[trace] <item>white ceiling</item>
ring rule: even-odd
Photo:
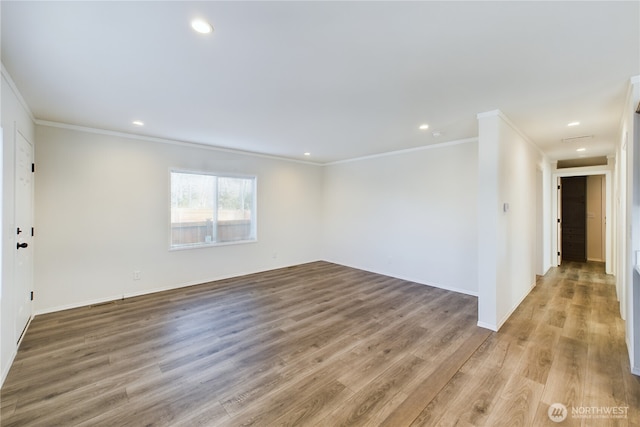
[[[222,2],[53,2],[5,2],[1,1],[2,33],[2,62],[37,119],[211,145],[324,163],[477,136],[477,113],[500,109],[553,160],[579,157],[576,148],[584,146],[588,157],[613,153],[629,79],[640,74],[640,2]],[[209,36],[192,32],[189,23],[195,17],[206,18],[216,29]],[[594,135],[580,142],[560,143],[564,137]],[[144,128],[130,124],[136,118],[145,122]],[[417,129],[422,122],[431,125],[427,132]],[[581,126],[567,127],[570,121],[581,121]]]

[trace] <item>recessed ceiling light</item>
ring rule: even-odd
[[[427,124],[423,124],[419,126],[420,131],[421,130],[425,130],[429,128],[429,125]]]
[[[191,27],[197,32],[203,34],[207,34],[212,32],[213,31],[213,27],[207,22],[201,19],[196,19],[192,21],[191,22]]]
[[[578,152],[582,152],[586,151],[586,148],[579,148],[575,150]]]
[[[580,122],[576,121],[572,122],[571,122],[566,125],[570,127],[581,125],[580,124]]]
[[[433,133],[432,131],[432,135],[435,137],[439,137],[443,134],[439,131],[434,131]]]
[[[305,151],[304,156],[309,156],[312,154],[310,152],[306,152]]]
[[[143,122],[139,120],[136,120],[132,122],[133,125],[140,126],[144,126],[144,122]]]

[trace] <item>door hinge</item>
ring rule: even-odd
[[[560,184],[559,186],[558,184],[557,189],[560,190],[561,188]]]
[[[35,171],[35,163],[32,163],[31,168],[31,172],[34,173]]]
[[[34,234],[34,227],[31,227],[31,235],[33,238]]]
[[[557,255],[558,256],[562,255],[561,254],[558,250]]]
[[[34,293],[32,290],[30,293],[30,300],[33,301],[34,299]]]
[[[557,222],[560,223],[561,221],[560,217],[559,219],[558,217]]]

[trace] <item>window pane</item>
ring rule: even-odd
[[[172,245],[176,246],[209,243],[214,241],[213,230],[214,212],[215,176],[173,172],[171,176],[171,225]]]
[[[254,179],[223,177],[218,177],[218,218],[217,229],[218,241],[223,242],[254,239],[252,223],[254,193],[253,195]]]
[[[256,239],[255,210],[255,178],[221,177],[212,175],[180,172],[171,172],[171,247],[196,246],[228,242],[236,242]]]

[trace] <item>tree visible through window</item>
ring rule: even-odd
[[[255,202],[256,190],[256,177],[219,176],[207,174],[171,171],[171,247],[175,248],[218,244],[222,243],[250,241],[256,240]]]

